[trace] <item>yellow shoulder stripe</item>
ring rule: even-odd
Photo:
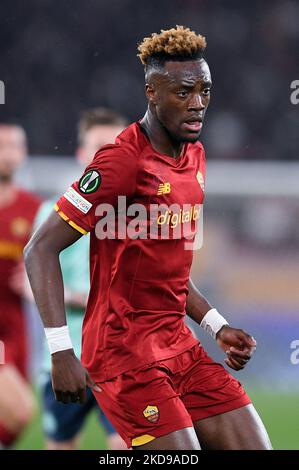
[[[68,221],[69,225],[70,225],[78,231],[84,235],[86,235],[88,232],[81,227],[77,225],[77,224],[70,220]]]
[[[54,208],[55,210],[62,219],[64,220],[71,226],[79,232],[84,235],[86,235],[88,232],[84,229],[76,224],[76,223],[69,219],[69,217],[60,210],[57,204],[55,204]]]

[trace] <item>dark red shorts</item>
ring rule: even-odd
[[[184,428],[193,426],[193,422],[202,419],[231,411],[251,403],[241,384],[229,374],[223,366],[209,358],[203,348],[199,344],[177,356],[169,359],[155,362],[139,369],[132,370],[103,383],[98,383],[103,392],[93,392],[100,406],[117,431],[129,447],[145,444],[156,438]]]

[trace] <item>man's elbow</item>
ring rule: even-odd
[[[41,240],[34,236],[32,236],[29,241],[24,248],[23,251],[24,260],[26,268],[27,269],[33,258],[34,257],[38,257],[41,252],[42,254],[42,244]]]
[[[33,237],[31,237],[31,238],[27,244],[25,246],[23,250],[23,254],[25,265],[26,266],[27,266],[34,250],[34,246],[35,244],[33,240]]]

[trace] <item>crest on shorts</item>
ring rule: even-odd
[[[153,405],[149,405],[143,410],[143,414],[146,419],[152,423],[156,423],[158,421],[159,417],[159,410],[157,406]]]

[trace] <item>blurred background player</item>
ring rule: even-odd
[[[98,411],[100,420],[107,434],[108,449],[126,449],[126,445],[100,409],[90,389],[87,390],[88,401],[83,405],[73,403],[66,406],[56,401],[51,382],[51,363],[49,351],[46,345],[43,368],[43,385],[42,389],[44,413],[43,418],[43,428],[47,439],[46,446],[48,450],[74,450],[79,448],[80,432],[90,411],[94,409]],[[68,322],[76,353],[80,358],[81,348],[81,334],[83,318],[86,306],[89,289],[89,236],[81,238],[78,243],[74,244],[65,250],[61,256],[61,263],[65,288],[65,300]],[[79,123],[78,134],[79,145],[76,154],[77,159],[84,168],[88,165],[99,148],[108,143],[113,143],[116,137],[123,129],[127,125],[127,121],[121,116],[108,109],[102,108],[94,108],[84,112]],[[53,200],[45,202],[39,210],[35,223],[36,227],[44,221],[52,211],[57,198],[53,197]]]
[[[4,345],[4,358],[3,363],[0,367],[0,446],[8,447],[13,443],[33,417],[35,406],[33,395],[27,380],[28,374],[28,351],[26,321],[23,306],[23,249],[29,239],[32,229],[32,224],[41,201],[34,195],[16,186],[13,180],[14,173],[25,160],[27,153],[27,141],[24,129],[16,124],[0,124],[0,339]]]

